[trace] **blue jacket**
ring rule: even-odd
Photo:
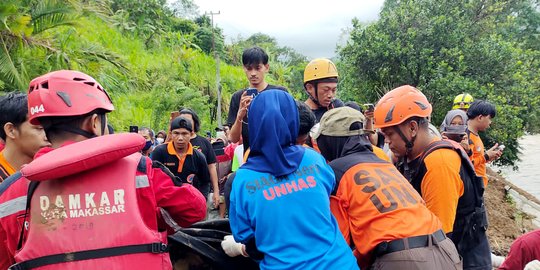
[[[359,269],[355,258],[340,232],[336,221],[330,210],[330,196],[335,184],[335,177],[333,171],[326,163],[323,157],[311,149],[306,149],[297,170],[279,179],[270,174],[242,168],[237,171],[231,194],[230,213],[230,222],[232,231],[236,241],[246,243],[255,237],[257,250],[263,253],[264,257],[260,263],[260,269]]]

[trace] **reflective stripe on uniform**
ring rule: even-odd
[[[27,196],[22,196],[17,198],[16,198],[0,204],[0,218],[4,218],[5,217],[16,213],[20,211],[25,211],[26,207]]]
[[[135,177],[136,184],[136,188],[140,188],[149,187],[149,180],[147,176],[148,175],[140,175]]]

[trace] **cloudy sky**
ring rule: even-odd
[[[336,43],[344,41],[343,30],[351,27],[351,19],[355,17],[364,22],[375,21],[385,0],[358,0],[354,1],[348,0],[296,0],[251,1],[243,0],[193,0],[199,7],[200,14],[211,11],[221,13],[214,16],[214,23],[224,30],[227,43],[239,36],[246,38],[255,33],[260,32],[275,37],[280,45],[291,47],[310,58],[321,57],[331,57],[335,56]]]

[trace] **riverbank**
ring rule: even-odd
[[[540,220],[540,216],[534,216],[521,210],[521,204],[531,202],[532,205],[540,205],[540,201],[531,195],[517,187],[492,170],[488,168],[489,183],[485,193],[485,202],[488,212],[489,222],[488,235],[493,253],[505,256],[508,252],[510,246],[515,239],[522,234],[538,228],[538,223]],[[522,208],[526,211],[526,206]]]
[[[519,161],[516,161],[515,165],[520,169],[514,171],[513,166],[496,166],[490,165],[494,171],[500,172],[501,175],[510,181],[515,185],[526,191],[540,200],[540,173],[537,161],[540,159],[540,134],[530,135],[529,134],[522,137],[518,140],[520,147]]]

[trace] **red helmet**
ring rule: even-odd
[[[29,85],[28,94],[29,122],[33,124],[39,124],[38,118],[50,116],[75,116],[87,114],[97,109],[101,109],[109,112],[114,110],[114,107],[109,96],[100,84],[93,78],[81,72],[68,70],[61,70],[48,73],[32,80]]]

